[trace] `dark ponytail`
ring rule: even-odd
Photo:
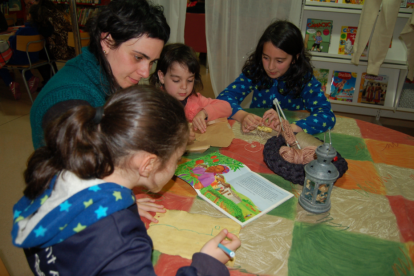
[[[188,127],[183,108],[181,103],[170,95],[152,87],[140,85],[128,88],[113,95],[104,106],[102,118],[96,118],[97,109],[88,105],[78,106],[73,108],[57,119],[49,124],[45,131],[45,138],[46,146],[36,150],[30,158],[24,176],[27,186],[24,192],[26,197],[33,199],[40,195],[47,187],[51,179],[62,170],[67,170],[72,172],[82,179],[103,178],[113,173],[115,167],[126,167],[125,158],[138,151],[142,150],[157,155],[162,162],[161,166],[168,161],[177,148],[186,144],[188,133]]]

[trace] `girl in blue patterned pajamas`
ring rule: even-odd
[[[249,57],[242,70],[242,74],[219,95],[217,99],[228,101],[233,109],[231,117],[241,123],[243,132],[253,131],[257,126],[263,124],[279,131],[280,125],[276,111],[272,109],[265,112],[263,118],[245,111],[240,107],[240,103],[244,100],[247,95],[253,92],[252,102],[249,108],[272,108],[274,98],[278,99],[281,107],[290,110],[306,110],[310,112],[310,116],[305,119],[294,122],[291,126],[294,132],[303,131],[310,134],[316,134],[332,129],[336,121],[330,104],[324,95],[320,83],[313,75],[313,71],[309,56],[304,47],[303,40],[300,30],[292,23],[285,21],[276,21],[267,28],[259,41],[255,51]]]

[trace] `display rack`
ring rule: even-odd
[[[408,70],[407,63],[407,51],[404,42],[399,39],[399,35],[404,27],[413,10],[409,8],[400,8],[392,39],[392,46],[388,51],[385,59],[379,71],[379,75],[387,75],[389,79],[384,105],[368,104],[358,102],[358,97],[362,73],[366,72],[367,66],[367,57],[361,57],[358,66],[351,63],[352,56],[339,54],[338,51],[342,26],[353,26],[358,27],[359,19],[363,5],[333,3],[312,1],[307,0],[303,2],[303,6],[301,20],[301,29],[303,37],[305,38],[307,18],[327,20],[332,20],[332,28],[329,49],[327,53],[312,51],[312,63],[315,68],[329,69],[327,88],[326,93],[330,93],[333,70],[358,73],[353,98],[353,102],[331,100],[333,110],[342,112],[353,113],[376,116],[379,120],[379,116],[384,116],[396,118],[414,120],[413,110],[402,109],[398,108],[398,102]]]

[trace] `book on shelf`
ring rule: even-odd
[[[238,223],[242,226],[244,226],[275,208],[292,197],[293,194],[283,189],[256,173],[251,171],[245,164],[216,152],[179,165],[175,173],[179,178],[190,184],[201,198],[224,214]]]
[[[353,72],[333,71],[329,99],[334,100],[352,102],[356,83],[357,73]]]
[[[407,0],[401,0],[401,3],[400,8],[406,8],[407,6]]]
[[[363,5],[364,4],[364,0],[336,0],[338,4],[339,3],[346,4]]]
[[[311,0],[309,1],[323,2],[330,2],[334,3],[337,1],[335,0]]]
[[[307,20],[305,38],[304,44],[305,44],[307,50],[311,51],[326,52],[326,54],[329,50],[332,28],[332,20],[314,19],[308,18]]]
[[[414,8],[414,0],[407,0],[406,3],[406,8]]]
[[[350,26],[342,26],[341,31],[339,45],[338,54],[347,55],[353,55],[354,51],[354,45],[356,37],[358,27]],[[369,43],[368,42],[361,56],[364,57],[368,56],[367,55],[368,49],[368,45]]]
[[[313,68],[313,74],[316,79],[321,83],[321,89],[326,97],[329,98],[329,94],[327,92],[327,86],[329,74],[329,69]]]
[[[358,102],[361,103],[380,105],[384,106],[384,102],[386,94],[389,77],[385,75],[380,75],[376,76],[372,75],[368,75],[367,73],[362,73],[358,98]]]

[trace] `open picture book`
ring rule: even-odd
[[[178,177],[191,185],[200,197],[227,216],[243,226],[247,224],[270,211],[292,197],[294,195],[283,189],[256,173],[251,171],[247,166],[240,162],[217,152],[195,159],[179,165],[175,173]]]

